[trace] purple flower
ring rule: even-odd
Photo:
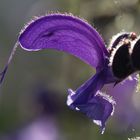
[[[104,42],[102,38],[96,30],[86,22],[76,17],[70,15],[56,14],[52,14],[46,16],[40,17],[28,24],[21,32],[19,36],[18,42],[15,46],[12,52],[7,65],[6,66],[6,70],[2,73],[2,77],[1,81],[2,81],[8,66],[10,62],[18,44],[25,50],[30,51],[37,51],[45,49],[53,49],[65,52],[75,56],[91,66],[96,69],[96,74],[93,76],[81,86],[76,90],[69,89],[68,92],[67,105],[72,109],[81,112],[85,114],[97,124],[101,126],[102,133],[104,132],[107,119],[113,114],[115,102],[112,98],[101,92],[102,87],[106,84],[112,83],[116,84],[122,81],[128,76],[134,72],[132,65],[130,64],[129,49],[131,45],[135,41],[137,37],[134,33],[122,33],[115,36],[112,40],[110,44],[108,50],[106,47]]]

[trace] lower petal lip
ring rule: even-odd
[[[69,94],[67,98],[67,105],[72,109],[76,111],[79,111],[86,115],[91,119],[92,119],[94,123],[95,123],[101,127],[101,133],[103,133],[105,129],[105,125],[106,121],[109,117],[109,116],[113,115],[115,102],[112,98],[102,93],[101,93],[100,89],[108,82],[106,79],[107,74],[105,69],[104,71],[97,73],[84,84],[79,88],[75,91],[74,91],[70,89],[68,91]]]

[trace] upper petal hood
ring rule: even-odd
[[[44,49],[48,49],[48,48],[66,52],[75,56],[82,60],[93,67],[98,69],[102,69],[105,64],[105,56],[108,56],[108,53],[104,43],[101,37],[95,29],[91,27],[88,23],[76,17],[70,15],[56,14],[51,14],[53,15],[44,16],[32,22],[28,25],[25,28],[21,33],[19,37],[19,41],[22,48],[29,51],[36,51]]]

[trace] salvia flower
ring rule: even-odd
[[[139,36],[138,38],[134,32],[130,33],[124,32],[120,33],[113,37],[108,49],[107,49],[105,44],[102,38],[96,30],[90,25],[85,21],[79,18],[75,17],[71,15],[63,14],[51,14],[46,16],[40,17],[26,25],[24,29],[20,33],[18,40],[13,50],[6,66],[4,70],[1,74],[1,83],[3,79],[9,64],[16,49],[19,43],[24,50],[29,51],[37,51],[45,49],[53,49],[65,52],[75,56],[91,66],[96,69],[96,74],[93,76],[81,86],[76,90],[69,89],[68,92],[67,105],[72,109],[83,113],[93,120],[93,122],[100,126],[102,133],[104,132],[107,119],[113,114],[115,102],[112,98],[102,92],[101,90],[105,84],[114,83],[114,86],[119,83],[133,73],[140,69],[140,63],[138,63],[139,56],[137,51],[140,51],[140,46],[139,48],[140,41]]]

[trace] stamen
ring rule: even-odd
[[[10,63],[14,55],[19,43],[17,41],[13,48],[10,55],[8,60],[4,68],[4,69],[0,74],[0,85],[1,85],[3,81],[8,68],[8,66]]]

